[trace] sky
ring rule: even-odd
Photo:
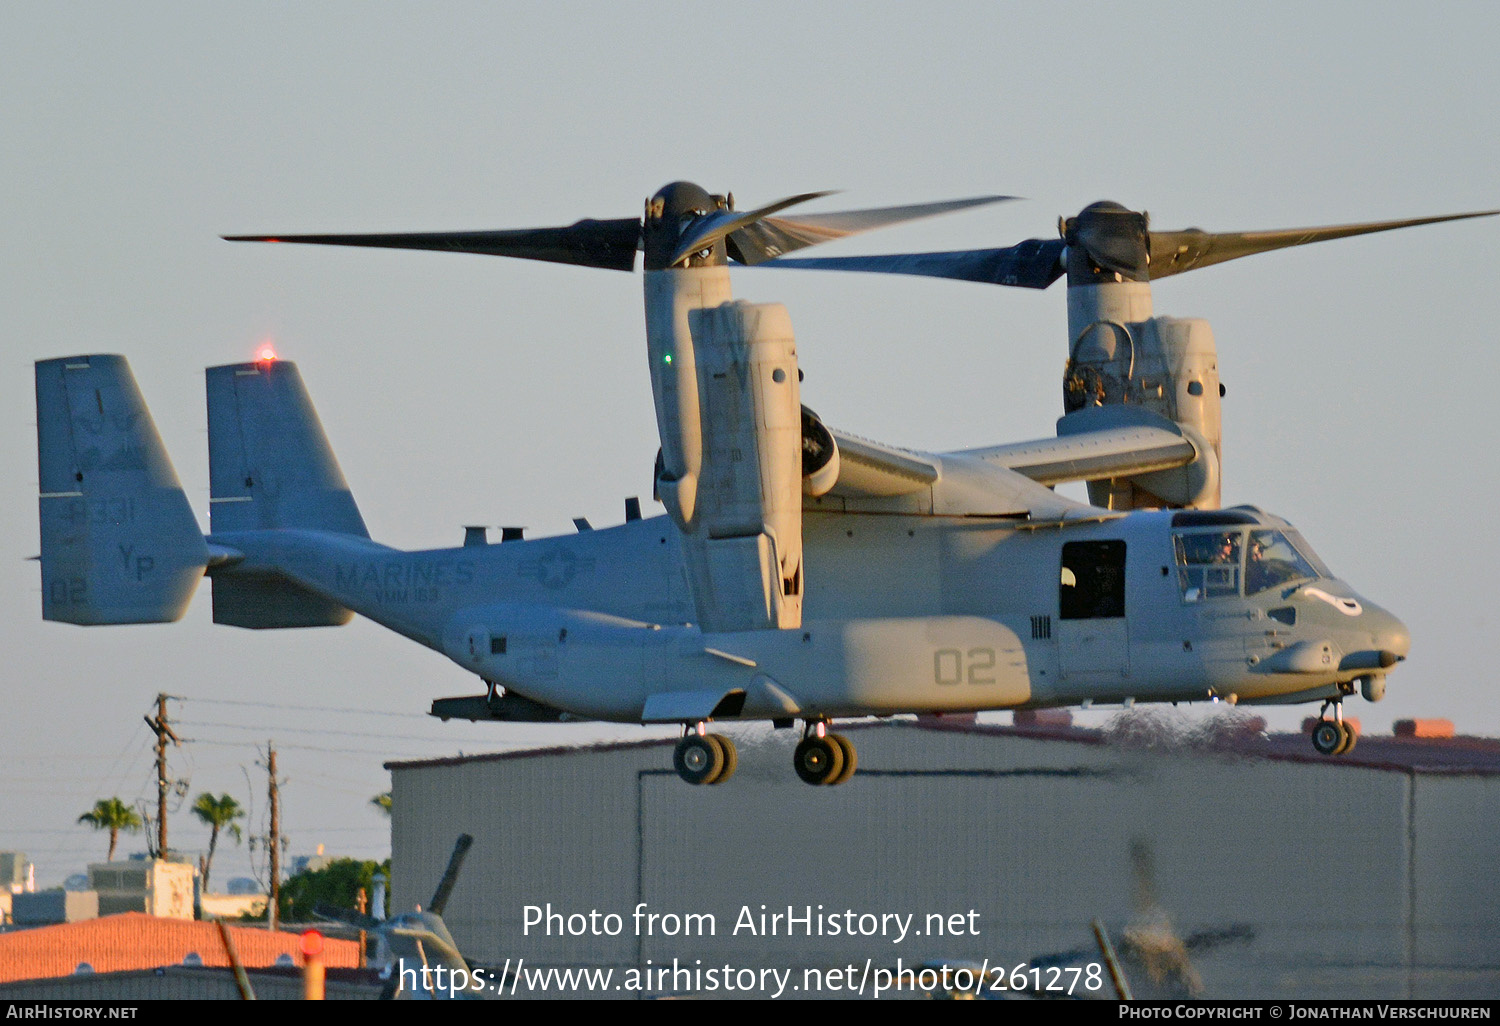
[[[648,496],[656,439],[645,361],[638,275],[459,255],[228,244],[221,233],[520,228],[635,215],[658,186],[682,177],[734,195],[742,210],[802,191],[841,189],[809,212],[1002,193],[1026,198],[824,246],[821,255],[990,247],[1054,234],[1057,217],[1104,197],[1150,212],[1155,227],[1247,231],[1500,208],[1500,134],[1495,107],[1500,7],[1477,3],[1170,4],[470,3],[61,4],[15,0],[0,7],[0,352],[0,645],[5,715],[0,717],[0,848],[26,851],[46,887],[101,857],[108,841],[74,822],[101,797],[152,798],[151,735],[141,718],[164,690],[184,744],[169,757],[189,796],[169,819],[173,847],[196,852],[208,839],[186,810],[198,792],[232,793],[249,809],[248,833],[265,831],[264,745],[276,741],[291,852],[386,857],[390,833],[369,798],[390,786],[384,760],[643,734],[642,729],[443,725],[424,715],[433,697],[476,693],[476,680],[442,658],[363,621],[336,629],[254,632],[213,626],[206,584],[179,625],[85,629],[40,620],[33,361],[94,351],[126,353],[203,526],[208,497],[202,368],[250,359],[266,341],[298,364],[374,538],[407,549],[458,544],[463,524],[526,525],[531,536],[620,522],[626,495]],[[1350,705],[1370,732],[1409,716],[1449,717],[1463,733],[1500,734],[1483,640],[1500,627],[1490,600],[1500,561],[1488,536],[1498,499],[1495,429],[1500,218],[1420,228],[1262,256],[1158,283],[1155,312],[1211,320],[1224,384],[1224,502],[1252,502],[1294,521],[1338,575],[1408,623],[1413,649],[1378,706]],[[738,297],[788,304],[799,341],[804,401],[834,426],[902,446],[941,451],[1052,435],[1066,350],[1063,286],[1039,293],[952,282],[744,269],[733,273]],[[215,879],[252,874],[262,853],[221,843]],[[1269,710],[1272,727],[1291,729],[1314,707]]]

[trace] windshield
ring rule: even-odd
[[[1331,578],[1335,576],[1297,530],[1289,528],[1282,532],[1300,555],[1306,559],[1318,577]]]
[[[1173,538],[1181,596],[1184,602],[1256,594],[1291,582],[1332,576],[1295,530],[1228,530],[1173,533]]]
[[[1293,542],[1294,533],[1268,530],[1251,531],[1246,555],[1245,582],[1246,595],[1252,595],[1288,583],[1327,575],[1326,569],[1305,556]]]

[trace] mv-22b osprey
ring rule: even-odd
[[[1219,508],[1219,380],[1207,323],[1152,316],[1149,279],[1252,252],[1419,222],[1253,234],[1147,233],[1144,216],[1099,203],[1064,223],[1063,238],[980,253],[894,256],[866,269],[929,273],[1041,287],[1066,274],[1071,349],[1057,438],[939,454],[900,449],[832,430],[801,403],[796,345],[785,308],[732,300],[727,263],[761,264],[826,239],[987,200],[814,216],[773,216],[805,195],[745,213],[691,183],[671,183],[647,201],[644,217],[521,231],[236,238],[488,253],[629,271],[644,250],[646,341],[660,442],[654,489],[667,515],[643,520],[635,503],[620,526],[531,541],[469,529],[463,547],[406,553],[371,541],[293,363],[268,359],[207,370],[212,533],[202,535],[124,359],[93,354],[36,364],[44,618],[86,625],[175,621],[205,572],[213,579],[214,621],[254,629],[343,624],[357,612],[445,655],[487,682],[485,696],[435,701],[434,715],[503,720],[591,719],[684,725],[673,766],[690,784],[722,784],[736,769],[735,745],[708,723],[767,719],[780,728],[805,723],[793,767],[808,784],[841,784],[855,772],[855,748],[829,729],[833,718],[1153,701],[1325,702],[1314,746],[1331,755],[1352,746],[1340,702],[1359,688],[1373,702],[1410,645],[1404,625],[1333,576],[1288,522],[1252,507]],[[1054,484],[1088,480],[1092,506],[1057,495]]]

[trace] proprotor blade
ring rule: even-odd
[[[716,210],[705,213],[683,229],[669,263],[675,264],[694,252],[709,248],[732,233],[787,207],[832,194],[826,191],[794,195],[745,213],[736,213],[730,210]]]
[[[803,248],[890,225],[983,205],[1016,199],[1011,196],[988,196],[913,205],[784,217],[763,216],[733,231],[729,236],[730,256],[741,263],[755,265]]]
[[[785,218],[769,217],[784,208],[830,194],[818,191],[790,197],[745,213],[735,213],[723,197],[714,197],[693,183],[677,182],[664,186],[647,204],[647,219],[583,220],[569,226],[493,231],[223,236],[230,241],[283,242],[476,253],[629,271],[634,269],[636,252],[644,247],[647,270],[669,268],[704,250],[714,251],[701,259],[722,263],[726,256],[746,264],[759,263],[776,255],[890,224],[1012,198],[995,196],[918,205]]]
[[[1198,229],[1149,233],[1150,255],[1150,278],[1154,280],[1253,254],[1329,240],[1402,228],[1500,214],[1500,209],[1412,219],[1320,227],[1248,232],[1209,233]]]
[[[609,220],[584,219],[569,226],[511,230],[450,232],[346,234],[223,236],[228,241],[282,242],[445,251],[503,256],[627,271],[633,271],[641,233],[641,222],[635,218]]]
[[[1209,233],[1198,229],[1162,232],[1148,231],[1145,215],[1102,200],[1063,222],[1066,241],[1030,239],[1007,248],[965,251],[822,258],[775,259],[766,266],[918,275],[1042,289],[1064,274],[1063,257],[1068,252],[1082,283],[1100,275],[1140,281],[1154,280],[1256,253],[1327,240],[1440,222],[1497,215],[1500,209],[1412,219],[1335,226],[1252,232]],[[768,219],[769,224],[790,219]]]
[[[1003,249],[845,257],[777,259],[762,265],[769,267],[859,271],[927,276],[1044,290],[1064,273],[1061,258],[1066,245],[1060,240],[1031,239]]]

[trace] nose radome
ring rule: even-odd
[[[1371,631],[1373,647],[1379,651],[1390,652],[1403,660],[1408,654],[1410,649],[1410,634],[1405,624],[1392,614],[1382,608],[1367,604],[1365,608],[1365,616],[1370,619],[1369,627]]]

